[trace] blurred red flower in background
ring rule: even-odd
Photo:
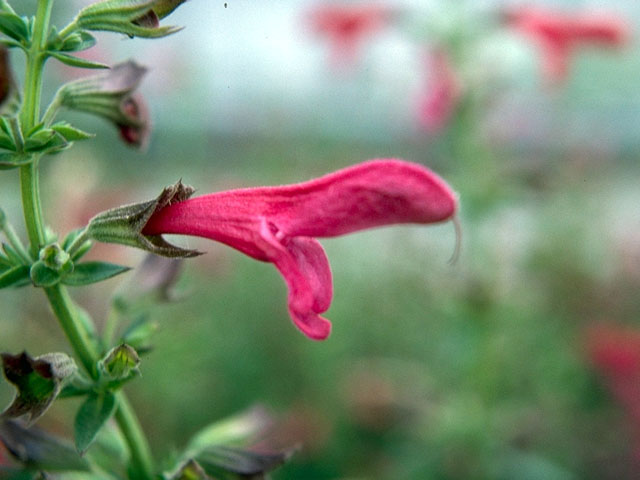
[[[542,51],[542,62],[543,74],[547,81],[552,84],[561,83],[567,79],[572,55],[576,48],[584,46],[619,47],[625,44],[629,36],[629,28],[625,20],[611,14],[582,13],[574,14],[564,13],[533,7],[523,7],[507,11],[506,18],[508,23],[518,30],[534,39],[539,45]]]
[[[445,50],[439,48],[429,51],[426,57],[426,64],[428,72],[428,80],[426,89],[418,101],[418,123],[423,130],[431,134],[438,133],[449,123],[461,96],[461,86],[449,55]]]
[[[640,463],[640,329],[616,325],[602,325],[589,328],[587,335],[587,353],[592,364],[601,376],[617,402],[623,407],[629,418],[632,432],[636,438],[636,443],[634,452],[635,460]]]
[[[373,4],[351,5],[335,5],[320,5],[311,11],[310,16],[311,27],[314,32],[328,38],[330,45],[330,64],[335,67],[341,67],[352,63],[356,60],[360,46],[366,37],[374,35],[384,28],[390,20],[392,11],[389,7]]]

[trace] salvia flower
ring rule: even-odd
[[[387,25],[392,11],[386,6],[373,4],[351,5],[337,5],[324,5],[316,7],[310,14],[311,27],[314,32],[327,37],[330,43],[330,63],[335,66],[340,66],[352,63],[356,58],[361,44],[365,38],[379,32]]]
[[[461,94],[461,86],[450,58],[445,50],[438,48],[429,52],[426,61],[429,79],[425,93],[419,98],[417,117],[419,125],[426,132],[432,134],[442,131],[450,121],[459,102]]]
[[[114,66],[109,70],[99,74],[87,77],[68,83],[61,88],[58,97],[61,105],[68,108],[89,113],[103,117],[110,121],[119,129],[121,137],[127,144],[138,147],[143,147],[147,144],[150,133],[150,122],[147,108],[141,96],[134,93],[141,81],[147,70],[133,61],[128,61]]]
[[[625,44],[628,37],[629,28],[623,20],[612,15],[589,13],[571,14],[542,9],[537,7],[522,7],[507,12],[506,19],[513,27],[534,39],[539,45],[542,51],[542,59],[544,77],[551,83],[557,84],[565,81],[568,75],[571,57],[575,49],[582,46],[619,47]]]
[[[304,334],[313,339],[325,339],[330,333],[331,323],[320,315],[329,308],[332,297],[332,276],[328,260],[322,247],[315,237],[332,237],[379,226],[406,223],[427,224],[452,219],[457,209],[457,196],[441,178],[423,166],[395,159],[384,159],[365,162],[304,183],[283,186],[250,188],[226,191],[177,201],[164,202],[160,209],[153,203],[153,210],[140,233],[156,242],[164,234],[179,234],[203,237],[224,243],[258,260],[273,263],[283,276],[288,288],[288,309],[293,322]],[[109,222],[102,222],[102,232]]]

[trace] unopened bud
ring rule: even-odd
[[[111,121],[120,131],[121,136],[127,144],[142,147],[146,145],[150,134],[150,123],[147,109],[140,95],[133,95],[147,70],[131,60],[114,66],[109,71],[88,77],[66,84],[61,90],[60,97],[62,105],[70,109],[94,114]]]
[[[43,248],[40,252],[39,257],[46,267],[62,274],[70,273],[73,269],[73,263],[71,260],[70,255],[57,244],[52,244]]]
[[[140,362],[137,352],[130,346],[126,344],[122,344],[110,350],[102,361],[102,368],[103,372],[113,379],[118,380],[126,379],[137,373]]]

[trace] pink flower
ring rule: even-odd
[[[587,338],[587,348],[589,357],[593,365],[603,378],[614,397],[625,410],[630,419],[630,423],[636,438],[636,461],[640,461],[640,330],[628,327],[602,325],[590,329]]]
[[[332,237],[379,226],[402,223],[434,223],[452,218],[458,208],[456,195],[442,179],[421,165],[393,159],[382,159],[362,163],[307,182],[284,186],[249,188],[214,193],[170,204],[154,212],[141,232],[145,235],[180,234],[204,237],[224,243],[258,260],[273,263],[283,276],[289,290],[288,301],[289,312],[294,323],[306,335],[315,340],[325,339],[330,333],[331,323],[319,315],[329,308],[332,297],[332,278],[329,263],[322,246],[314,237]]]
[[[437,49],[430,52],[427,57],[427,65],[429,80],[426,91],[418,103],[418,123],[428,133],[436,133],[441,131],[449,122],[455,110],[461,95],[461,87],[448,55],[443,49]]]
[[[380,31],[388,22],[391,12],[388,7],[373,4],[351,5],[320,5],[310,13],[311,28],[317,33],[328,37],[331,44],[330,49],[330,63],[335,66],[341,66],[353,62],[357,56],[358,50],[363,39]]]
[[[543,72],[546,78],[552,83],[558,83],[566,80],[572,53],[577,47],[589,45],[608,47],[620,47],[626,42],[629,28],[623,20],[611,15],[583,14],[573,15],[565,14],[533,7],[524,7],[507,13],[508,22],[522,32],[536,40],[542,49],[543,61]]]

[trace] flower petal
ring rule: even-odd
[[[269,198],[270,210],[267,214],[287,236],[332,237],[379,226],[406,223],[427,224],[451,219],[457,208],[457,196],[443,180],[424,166],[414,163],[392,159],[385,159],[364,162],[311,181],[272,189]]]
[[[317,340],[327,339],[331,329],[331,323],[319,315],[330,307],[332,296],[332,277],[329,263],[323,248],[316,240],[306,237],[289,238],[281,236],[276,226],[264,220],[261,226],[261,235],[271,248],[267,249],[269,258],[284,277],[289,290],[288,301],[289,312],[295,325],[308,337]]]

